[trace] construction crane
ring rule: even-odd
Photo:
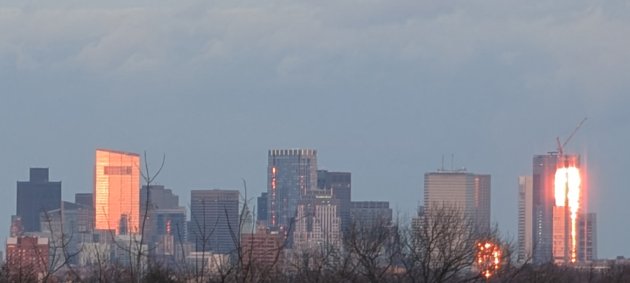
[[[560,137],[558,137],[556,138],[558,149],[558,153],[560,157],[562,157],[564,153],[564,149],[566,146],[576,133],[581,127],[587,119],[587,117],[585,117],[577,126],[569,136],[562,144],[560,141]]]
[[[569,160],[564,155],[564,149],[565,147],[584,123],[588,119],[585,117],[577,126],[564,142],[562,144],[559,137],[556,138],[558,149],[558,167],[566,170],[564,193],[564,214],[565,212],[564,221],[564,241],[565,245],[564,254],[565,261],[573,263],[576,261],[576,236],[574,233],[576,230],[576,223],[575,216],[571,216],[569,198],[570,189],[569,186],[569,172],[567,169],[569,166]],[[571,238],[570,249],[569,246],[569,238]],[[569,223],[569,217],[571,217],[571,223]],[[569,237],[570,230],[571,232],[571,237]],[[568,229],[571,224],[571,230]]]

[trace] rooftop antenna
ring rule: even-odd
[[[451,157],[451,171],[454,171],[454,155],[452,152]]]

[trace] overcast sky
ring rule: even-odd
[[[157,181],[175,190],[187,206],[191,188],[242,188],[241,178],[247,179],[250,198],[266,189],[267,150],[271,148],[316,148],[320,168],[352,172],[354,200],[388,200],[401,215],[411,216],[422,198],[423,174],[441,167],[442,155],[455,155],[455,167],[492,175],[492,219],[515,238],[517,230],[517,176],[531,174],[532,156],[555,150],[555,136],[567,137],[584,116],[590,117],[566,150],[582,154],[588,165],[589,210],[598,212],[599,257],[630,256],[630,220],[628,174],[630,126],[630,7],[627,1],[596,1],[568,0],[539,2],[500,0],[472,1],[365,0],[305,1],[78,1],[61,0],[55,1],[0,1],[0,199],[0,235],[7,235],[11,214],[15,213],[16,180],[28,180],[28,167],[50,167],[51,180],[62,180],[64,200],[72,200],[74,193],[92,191],[94,150],[99,147],[138,152],[148,151],[150,163],[159,163],[162,153],[167,155],[166,167]]]

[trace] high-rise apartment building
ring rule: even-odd
[[[236,247],[234,235],[239,235],[240,231],[239,222],[239,191],[235,190],[218,190],[191,190],[191,218],[189,230],[190,232],[190,240],[194,245],[196,251],[212,251],[218,253],[230,253],[234,252]]]
[[[333,197],[338,200],[338,211],[341,218],[341,226],[343,231],[349,227],[351,219],[350,216],[351,192],[351,173],[347,172],[335,172],[324,170],[318,170],[317,173],[318,176],[317,183],[318,190],[330,191]]]
[[[554,176],[553,199],[554,199],[552,211],[552,254],[554,263],[563,264],[573,263],[577,262],[577,258],[579,238],[577,227],[579,223],[578,217],[581,216],[583,202],[582,197],[582,172],[580,172],[580,158],[576,155],[564,155],[558,157],[558,164]]]
[[[520,176],[518,179],[519,188],[518,195],[519,208],[518,206],[518,262],[525,262],[531,259],[533,248],[533,197],[532,176]]]
[[[456,171],[442,171],[426,173],[424,181],[424,191],[425,211],[430,211],[433,209],[445,207],[460,210],[476,224],[476,229],[481,232],[490,230],[490,202],[491,180],[490,175],[482,175],[470,173],[460,170]]]
[[[16,215],[20,217],[24,232],[36,232],[41,231],[40,222],[40,214],[45,213],[50,210],[59,209],[61,206],[61,182],[49,182],[49,168],[31,168],[29,181],[17,181],[17,210]]]
[[[140,210],[140,155],[133,153],[102,149],[97,149],[96,154],[94,180],[94,197],[95,229],[104,230],[114,230],[116,235],[122,234],[135,233],[139,230]]]
[[[586,231],[596,231],[594,217],[584,211],[585,201],[584,196],[585,184],[581,184],[585,172],[581,172],[580,156],[566,154],[562,155],[552,152],[545,155],[536,155],[533,159],[532,190],[532,229],[531,233],[532,241],[532,260],[534,264],[540,264],[551,263],[564,264],[576,262],[583,262],[592,259],[592,252],[596,246],[594,235]]]
[[[268,225],[274,227],[285,228],[289,226],[296,216],[297,210],[297,206],[302,197],[309,191],[317,189],[317,151],[310,149],[276,149],[268,151],[268,167],[267,171],[268,181],[267,189],[268,195]]]

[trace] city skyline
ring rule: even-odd
[[[436,176],[447,175],[455,175],[470,176],[474,178],[468,181],[460,182],[451,182],[447,184],[454,184],[465,183],[470,185],[475,184],[475,186],[479,186],[483,187],[490,183],[490,175],[480,175],[469,172],[466,168],[454,169],[445,169],[443,164],[441,169],[440,167],[435,171],[427,172],[423,175],[425,176],[424,181],[425,187],[421,190],[424,195],[423,199],[426,201],[426,196],[428,192],[426,185],[432,182],[435,183],[436,180],[432,181],[426,178],[433,176],[434,179]],[[324,174],[337,174],[341,178],[346,178],[349,186],[349,180],[350,172],[336,172],[324,170],[319,170],[316,166],[311,169],[318,173],[318,177],[320,183],[314,188],[316,189],[326,191],[329,195],[333,192],[323,187],[324,181],[322,178],[326,175],[322,175]],[[309,154],[314,153],[313,157],[315,157],[315,166],[316,164],[316,150],[312,149],[304,149],[294,148],[292,149],[288,149],[278,150],[280,149],[269,150],[269,154],[271,157],[271,152],[274,151],[284,154],[291,154],[289,155],[298,154],[295,156],[300,156],[305,153]],[[551,157],[553,160],[550,161],[549,169],[555,172],[556,161],[555,160],[556,155],[555,152],[552,152],[547,155],[534,155],[534,168],[536,168],[536,162],[537,158]],[[100,152],[104,152],[110,154],[121,154],[129,156],[135,156],[139,158],[137,154],[128,152],[115,150],[111,150],[97,149],[97,154],[100,150]],[[33,171],[34,172],[45,171],[46,179],[41,173],[42,177],[34,177],[37,178],[41,178],[48,180],[47,176],[49,168],[31,168],[31,175]],[[382,202],[387,203],[389,208],[389,200],[386,199],[382,200],[360,201],[352,201],[352,204],[357,203],[375,203]],[[491,191],[489,187],[486,189],[480,189],[478,188],[473,191],[486,195]],[[164,185],[152,185],[152,187],[156,187],[160,193],[160,197],[163,193],[160,191],[166,190]],[[81,200],[86,197],[82,195],[91,195],[90,193],[80,192],[74,195],[75,198],[81,197]],[[490,219],[487,212],[480,212],[480,215],[485,215],[481,218],[486,219]],[[175,199],[169,202],[178,202],[178,195],[173,195]],[[189,192],[197,191],[198,193],[201,192],[199,189],[190,189]],[[520,184],[521,178],[516,186],[517,188],[522,189]],[[589,217],[594,217],[594,213],[591,211],[589,211]],[[488,205],[488,201],[482,200],[483,205]],[[222,189],[216,189],[207,190],[210,191],[222,191]],[[256,203],[255,199],[250,199],[251,203],[254,204]],[[568,155],[572,159],[579,158],[572,155]],[[139,201],[141,198],[143,193],[138,193]],[[516,219],[517,224],[520,220],[521,222],[520,216]],[[516,203],[520,205],[521,201],[519,198]],[[307,164],[302,161],[295,164]],[[344,186],[343,179],[339,179],[339,181],[342,181],[341,185]],[[143,186],[143,190],[145,185],[139,182],[139,186]],[[269,159],[269,164],[273,164],[272,159]],[[168,189],[168,194],[172,194],[171,189]],[[474,197],[474,199],[480,199],[479,195]],[[519,206],[517,211],[520,215],[520,207]],[[267,170],[273,172],[273,170],[268,167]],[[457,197],[455,198],[459,201],[464,201]],[[233,191],[238,193],[241,189]],[[584,208],[580,208],[580,212],[582,212]],[[389,214],[391,219],[391,208]],[[469,198],[473,196],[469,196],[464,198]],[[267,223],[271,227],[273,226],[269,223]],[[144,205],[144,203],[141,203],[140,206]],[[348,176],[341,177],[346,174]],[[580,161],[574,161],[575,163]],[[60,184],[62,182],[56,182]],[[267,191],[262,193],[268,193]],[[516,237],[515,240],[519,240]],[[484,211],[486,209],[481,209]],[[184,215],[186,215],[184,210]],[[553,202],[553,199],[550,200]],[[583,223],[580,223],[581,226]],[[115,166],[118,168],[119,166]]]
[[[516,1],[453,2],[437,1],[372,1],[360,4],[350,1],[325,2],[293,1],[250,2],[220,0],[213,2],[132,1],[82,2],[65,0],[41,3],[8,0],[0,8],[0,83],[4,86],[0,98],[0,198],[11,201],[0,207],[0,216],[16,212],[16,181],[28,180],[28,167],[50,168],[51,179],[63,182],[62,200],[72,200],[74,193],[93,190],[94,148],[116,148],[147,155],[150,166],[158,166],[163,153],[167,156],[166,165],[156,182],[174,190],[183,206],[190,204],[188,190],[202,188],[242,188],[242,178],[247,181],[249,199],[267,190],[267,149],[292,147],[317,149],[319,169],[352,173],[352,197],[356,200],[389,200],[392,210],[412,216],[422,197],[423,174],[440,168],[441,157],[455,155],[452,168],[466,167],[492,175],[492,223],[517,238],[517,177],[532,173],[532,155],[556,151],[556,137],[566,138],[582,117],[590,117],[566,150],[582,156],[582,165],[588,166],[589,211],[597,211],[598,257],[630,256],[630,230],[623,225],[629,217],[623,208],[630,196],[624,176],[629,151],[625,145],[630,137],[630,95],[630,71],[629,7],[625,2],[560,1],[538,5]],[[8,234],[9,217],[0,217],[0,234]]]

